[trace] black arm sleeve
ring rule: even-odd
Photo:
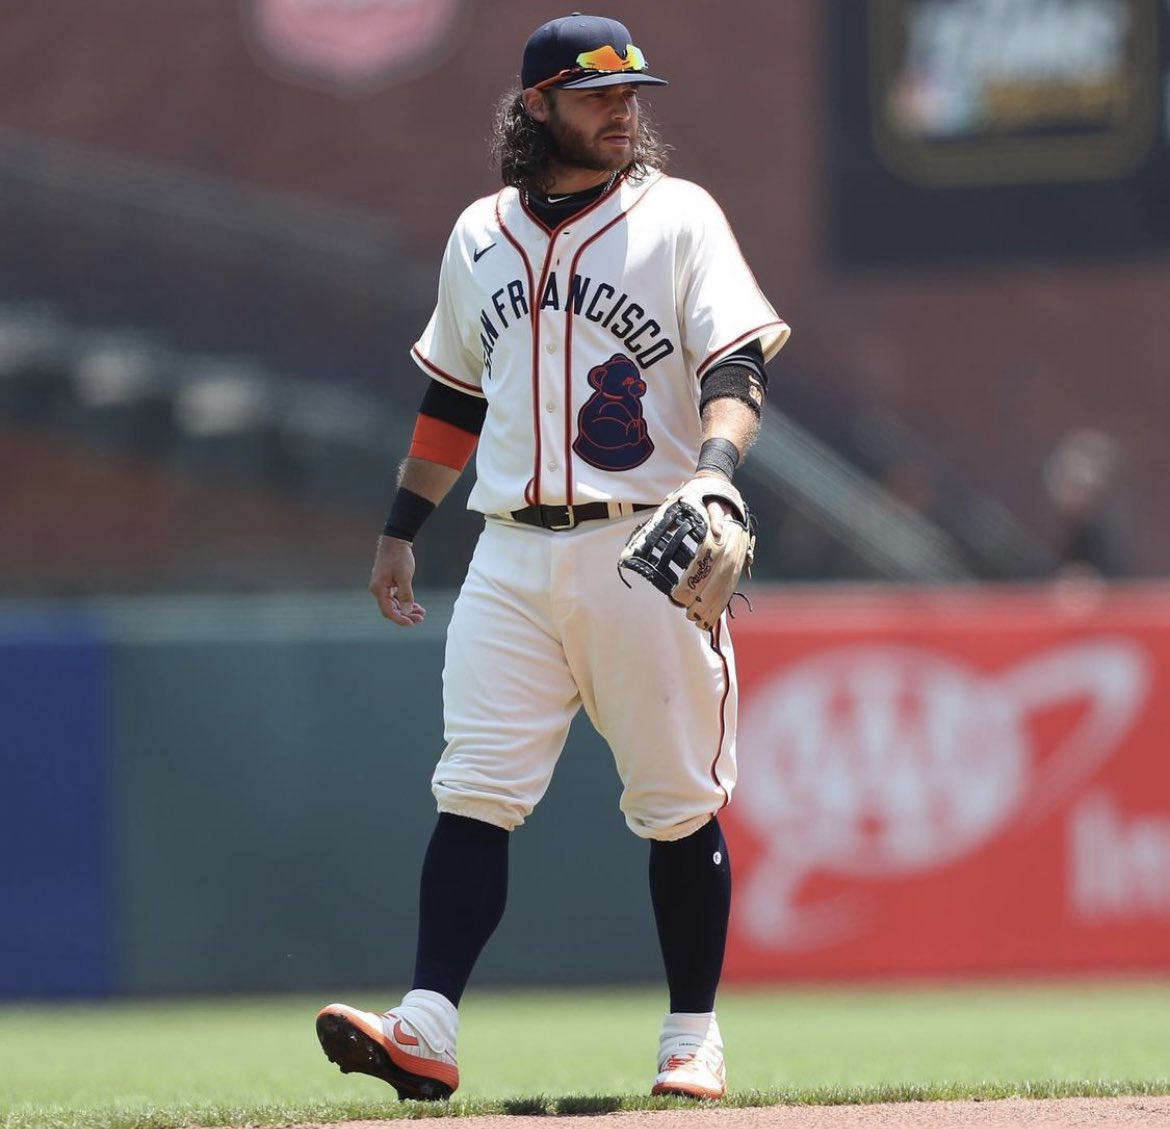
[[[418,413],[441,420],[469,433],[479,435],[482,430],[487,411],[486,399],[463,392],[432,378],[425,392]]]
[[[759,415],[767,389],[768,379],[764,363],[763,351],[759,341],[754,341],[724,358],[706,373],[701,382],[700,391],[700,412],[710,401],[721,398],[731,398],[741,401]]]

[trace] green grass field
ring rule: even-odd
[[[383,1118],[430,1112],[577,1112],[676,1104],[674,1099],[647,1099],[663,997],[657,991],[470,993],[464,1003],[460,1047],[461,1088],[450,1106],[398,1103],[388,1086],[364,1076],[343,1076],[321,1055],[312,1026],[321,998],[219,999],[121,1004],[0,1007],[0,1125],[7,1129],[110,1129]],[[1070,985],[985,985],[949,988],[847,990],[723,991],[719,1011],[726,1045],[732,1103],[871,1101],[886,1098],[1137,1093],[1170,1093],[1170,981]],[[398,993],[377,1000],[364,991],[340,997],[359,1006],[391,1006]]]

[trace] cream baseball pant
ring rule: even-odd
[[[510,830],[521,824],[546,792],[573,718],[581,706],[612,751],[623,788],[619,804],[629,827],[639,837],[672,841],[691,834],[728,802],[736,778],[735,731],[737,692],[733,653],[725,622],[704,633],[646,579],[627,573],[629,588],[617,574],[618,553],[645,513],[626,518],[589,522],[568,531],[552,532],[488,517],[448,626],[443,677],[445,748],[432,779],[439,811],[476,818]]]

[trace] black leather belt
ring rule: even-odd
[[[500,516],[504,519],[553,531],[569,530],[584,521],[614,518],[655,508],[653,504],[636,503],[624,505],[620,503],[592,502],[574,506],[556,505],[529,506]]]

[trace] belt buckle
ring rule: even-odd
[[[563,510],[566,520],[564,523],[560,523],[549,521],[545,527],[551,531],[565,531],[572,530],[577,524],[577,519],[572,507],[565,505],[560,506],[549,506],[548,509],[553,510]]]

